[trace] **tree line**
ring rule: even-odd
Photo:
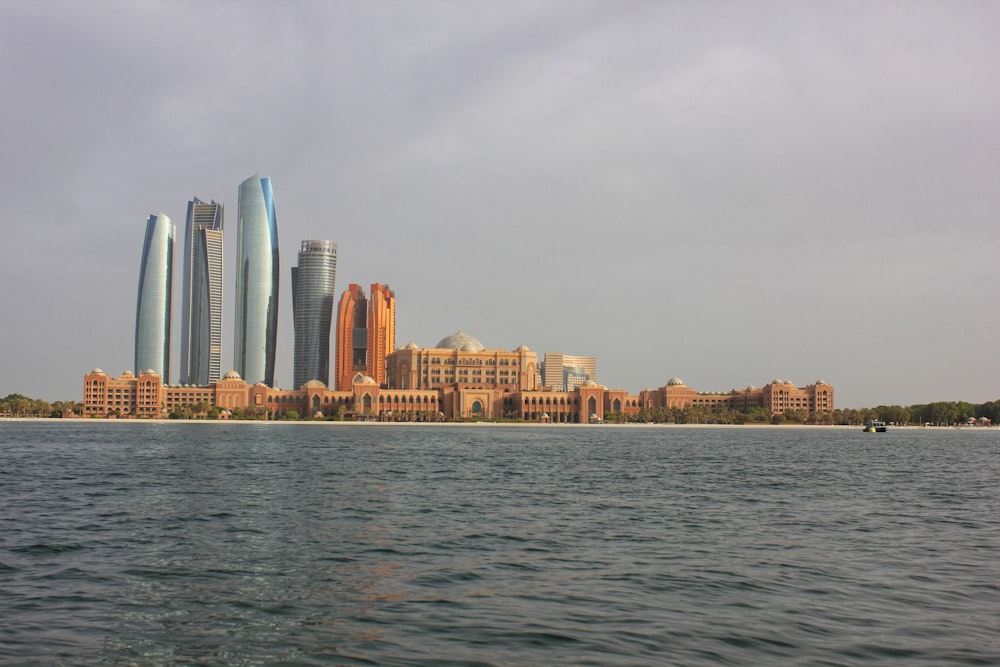
[[[0,400],[0,416],[5,417],[23,418],[32,417],[38,418],[61,417],[67,413],[77,415],[82,414],[82,405],[74,401],[58,401],[50,403],[42,399],[33,399],[17,393],[12,393]]]
[[[764,408],[758,407],[743,411],[732,410],[725,406],[693,406],[685,408],[654,408],[641,410],[636,420],[642,422],[686,424],[794,423],[805,424],[861,425],[870,420],[879,420],[899,425],[925,425],[948,426],[965,423],[969,418],[978,419],[984,417],[992,423],[1000,424],[1000,400],[977,404],[962,401],[938,402],[908,406],[892,405],[882,405],[866,408],[842,408],[826,412],[811,412],[804,410],[790,410],[781,415],[772,416]],[[608,414],[605,420],[615,420],[615,416]]]

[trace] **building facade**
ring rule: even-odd
[[[147,223],[140,265],[136,313],[134,357],[136,368],[150,369],[169,380],[173,250],[175,229],[172,221],[163,213],[149,215]]]
[[[760,388],[751,385],[741,390],[734,389],[726,393],[711,393],[699,392],[689,387],[679,377],[673,377],[663,386],[657,389],[647,389],[639,393],[642,408],[672,408],[685,409],[693,407],[703,407],[716,412],[727,410],[738,412],[746,412],[756,409],[762,409],[771,417],[793,410],[809,412],[832,412],[835,408],[833,386],[822,380],[804,387],[797,387],[793,382],[776,379]]]
[[[83,417],[118,418],[164,418],[178,408],[194,408],[206,412],[215,406],[225,413],[240,410],[265,418],[280,418],[293,411],[301,417],[326,418],[338,416],[364,421],[425,421],[493,419],[516,419],[541,423],[576,423],[599,422],[611,414],[623,418],[636,416],[639,409],[639,397],[588,382],[571,392],[554,392],[535,389],[515,390],[486,383],[456,383],[435,388],[415,388],[407,389],[382,387],[370,376],[357,374],[348,390],[329,389],[318,380],[312,380],[293,390],[274,389],[262,383],[248,384],[233,370],[217,382],[204,387],[165,385],[157,373],[134,374],[128,370],[117,378],[110,377],[99,368],[84,376]],[[525,356],[533,354],[525,348],[517,354]]]
[[[413,342],[387,355],[387,386],[397,389],[435,389],[446,386],[479,387],[486,389],[497,389],[508,392],[538,390],[538,355],[522,344],[513,351],[498,349],[488,349],[477,339],[463,332],[459,331],[444,338],[433,348],[420,348]]]
[[[388,285],[373,283],[370,287],[369,299],[368,328],[368,374],[381,386],[386,385],[386,357],[395,347],[396,309],[395,295]]]
[[[325,387],[330,384],[329,360],[330,354],[330,337],[335,291],[335,280],[337,257],[337,244],[331,241],[308,240],[302,242],[298,257],[298,265],[291,268],[294,330],[294,352],[293,387],[298,388],[312,380],[320,381]]]
[[[371,376],[381,387],[387,383],[386,357],[395,347],[395,321],[396,313],[394,292],[386,285],[374,283],[370,286],[370,299],[359,284],[350,284],[338,303],[335,342],[335,388],[346,392],[352,386],[356,374]]]
[[[386,360],[387,387],[394,390],[437,390],[442,413],[450,418],[519,418],[521,406],[513,397],[520,392],[535,392],[539,390],[538,355],[523,344],[513,350],[487,349],[477,338],[459,331],[444,338],[431,348],[421,348],[412,342],[390,353]]]
[[[580,385],[588,381],[597,382],[596,371],[596,358],[592,357],[565,355],[561,353],[545,352],[541,366],[542,370],[542,385],[554,391],[571,391]]]
[[[237,372],[249,383],[261,382],[273,387],[277,337],[279,273],[279,251],[274,199],[270,179],[255,175],[244,181],[239,188],[237,237],[238,241],[236,295],[235,340],[234,365]]]
[[[223,205],[214,201],[207,203],[195,198],[188,202],[183,263],[183,297],[181,322],[180,383],[194,385],[207,385],[219,380],[221,372],[222,315],[223,301],[223,235],[224,213]]]
[[[335,334],[335,374],[336,380],[333,386],[338,390],[345,391],[350,387],[354,374],[367,374],[367,297],[362,287],[357,284],[350,284],[341,296],[338,306]]]

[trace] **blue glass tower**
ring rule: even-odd
[[[169,384],[172,279],[173,251],[175,230],[172,222],[164,213],[158,213],[148,217],[140,266],[135,327],[135,368],[137,374],[150,370],[160,374],[164,384]]]
[[[238,239],[234,368],[249,383],[261,382],[273,388],[276,350],[279,273],[279,256],[275,209],[270,179],[254,175],[240,184],[238,200]]]

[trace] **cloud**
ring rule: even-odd
[[[79,394],[79,377],[93,366],[129,367],[138,261],[145,217],[162,209],[182,228],[185,203],[193,195],[226,203],[227,260],[235,255],[237,183],[256,172],[273,178],[283,264],[278,383],[290,384],[292,334],[287,274],[300,240],[311,234],[339,242],[338,285],[389,281],[399,297],[399,340],[429,344],[461,327],[490,345],[597,355],[602,383],[637,390],[677,374],[707,390],[762,383],[776,375],[804,382],[823,377],[837,385],[839,403],[853,405],[945,399],[992,400],[996,364],[988,356],[997,322],[982,289],[995,278],[1000,89],[993,84],[1000,54],[992,30],[1000,11],[992,2],[899,3],[305,2],[291,3],[5,3],[0,6],[0,136],[6,157],[0,166],[5,237],[0,262],[4,312],[21,314],[5,333],[14,350],[0,368],[6,389],[57,399]],[[223,365],[231,363],[232,267],[228,264]],[[957,364],[950,336],[979,363]]]

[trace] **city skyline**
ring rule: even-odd
[[[803,384],[822,377],[836,386],[839,406],[997,400],[1000,363],[991,352],[1000,321],[990,288],[998,279],[995,211],[1000,209],[1000,90],[994,83],[1000,64],[1000,4],[979,0],[911,2],[617,3],[594,1],[372,3],[214,4],[206,13],[171,3],[42,3],[15,0],[0,3],[0,75],[7,103],[0,106],[2,248],[0,254],[5,351],[0,357],[0,395],[13,392],[59,400],[79,395],[79,375],[98,365],[115,372],[134,367],[133,315],[142,220],[160,209],[180,224],[193,193],[226,204],[222,373],[232,368],[236,277],[236,183],[257,171],[274,182],[286,248],[310,236],[338,241],[341,285],[379,281],[397,290],[397,340],[425,345],[456,329],[474,332],[491,348],[553,350],[599,358],[601,383],[611,387],[658,387],[675,374],[705,391],[725,391],[776,376]],[[275,385],[293,385],[292,290],[286,269],[278,293]],[[172,321],[172,339],[181,340],[179,308]],[[170,378],[180,377],[175,343]],[[65,330],[77,332],[72,346],[61,340]]]
[[[134,366],[138,372],[151,370],[162,376],[165,383],[170,381],[171,320],[172,310],[173,254],[175,227],[170,218],[161,212],[148,217],[140,259],[134,333]]]

